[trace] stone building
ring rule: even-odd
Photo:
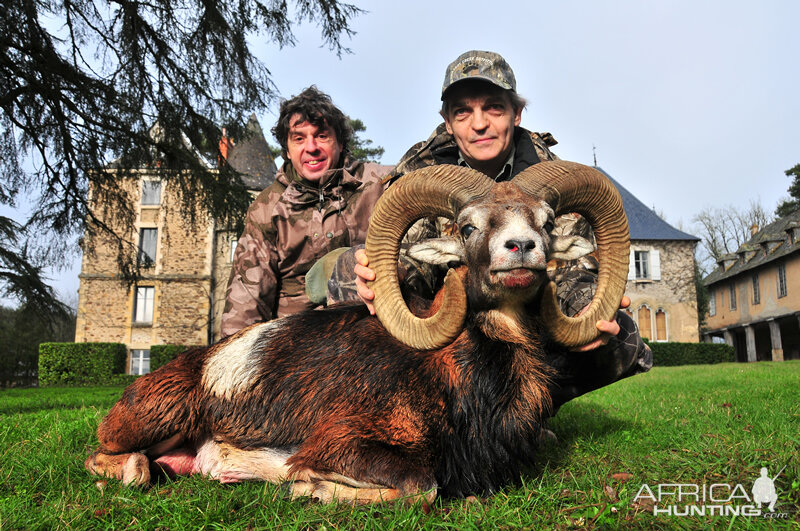
[[[653,341],[699,342],[698,312],[695,279],[695,248],[700,239],[672,227],[601,169],[596,168],[609,177],[621,194],[625,211],[628,218],[631,242],[631,252],[626,294],[632,301],[627,311],[638,324],[641,336]]]
[[[136,284],[131,287],[121,281],[116,259],[116,243],[106,236],[94,242],[94,253],[82,258],[75,342],[109,341],[125,343],[129,349],[128,371],[134,375],[149,372],[149,353],[151,345],[166,344],[207,345],[219,338],[219,326],[233,254],[238,235],[203,212],[199,212],[194,227],[186,221],[180,210],[176,190],[162,184],[149,170],[138,171],[139,179],[128,181],[129,191],[136,205],[135,235],[131,235],[137,243],[142,272]],[[274,181],[276,166],[257,120],[253,115],[248,124],[251,134],[237,146],[224,140],[220,151],[234,169],[240,172],[247,188],[255,195]],[[216,166],[206,162],[209,169]]]
[[[800,359],[800,267],[800,211],[796,211],[759,230],[754,226],[752,237],[734,253],[723,256],[718,262],[718,266],[704,281],[710,295],[708,330],[704,336],[707,341],[720,339],[735,347],[739,361],[747,361]]]

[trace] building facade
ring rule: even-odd
[[[800,211],[797,211],[759,230],[734,253],[722,257],[718,262],[717,267],[704,281],[710,296],[708,331],[703,335],[706,341],[722,341],[735,347],[739,361],[748,361],[800,359]]]
[[[683,232],[671,226],[604,171],[598,168],[602,172],[607,175],[619,190],[628,220],[631,240],[631,249],[626,294],[632,301],[627,310],[639,327],[640,335],[652,341],[699,342],[698,306],[695,279],[695,251],[699,238]]]
[[[217,340],[234,249],[239,235],[226,226],[221,226],[206,212],[196,212],[195,224],[187,222],[175,191],[162,183],[151,171],[140,170],[137,178],[125,181],[137,215],[131,240],[136,242],[141,274],[133,286],[122,281],[117,260],[117,244],[111,237],[101,236],[92,242],[93,253],[84,255],[81,268],[75,342],[122,342],[129,348],[128,373],[143,374],[149,371],[149,351],[153,344],[207,345]],[[231,165],[242,174],[245,185],[255,195],[274,181],[276,167],[258,122],[253,115],[248,126],[251,133],[239,146],[225,141],[221,151]],[[102,218],[102,209],[94,213]]]

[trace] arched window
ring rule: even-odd
[[[656,341],[667,341],[667,323],[666,314],[664,310],[659,308],[655,315],[656,331]]]
[[[640,336],[644,338],[652,339],[651,310],[646,305],[641,305],[638,311],[638,324],[639,328]]]

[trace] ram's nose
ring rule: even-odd
[[[512,252],[525,252],[533,250],[536,246],[535,241],[531,240],[507,240],[505,243],[505,248]]]

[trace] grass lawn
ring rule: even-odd
[[[274,486],[256,483],[223,485],[195,476],[162,483],[147,490],[123,487],[114,481],[98,481],[83,470],[83,460],[96,445],[95,430],[102,417],[121,394],[121,387],[25,389],[0,391],[0,530],[70,528],[85,529],[159,528],[284,529],[404,529],[409,528],[464,529],[516,528],[547,529],[557,528],[726,529],[800,528],[800,361],[659,368],[576,399],[563,407],[550,425],[560,441],[542,451],[537,467],[515,485],[485,499],[438,500],[429,511],[403,505],[366,507],[323,506],[307,502],[283,500]],[[767,467],[771,478],[786,466],[775,481],[778,497],[775,512],[786,517],[654,515],[652,501],[644,496],[634,503],[634,498],[645,483],[657,497],[658,484],[729,484],[735,493],[732,507],[745,504],[761,467]],[[661,510],[677,503],[674,496],[662,498]],[[729,499],[731,492],[718,487],[716,498]],[[677,508],[702,504],[686,498]]]

